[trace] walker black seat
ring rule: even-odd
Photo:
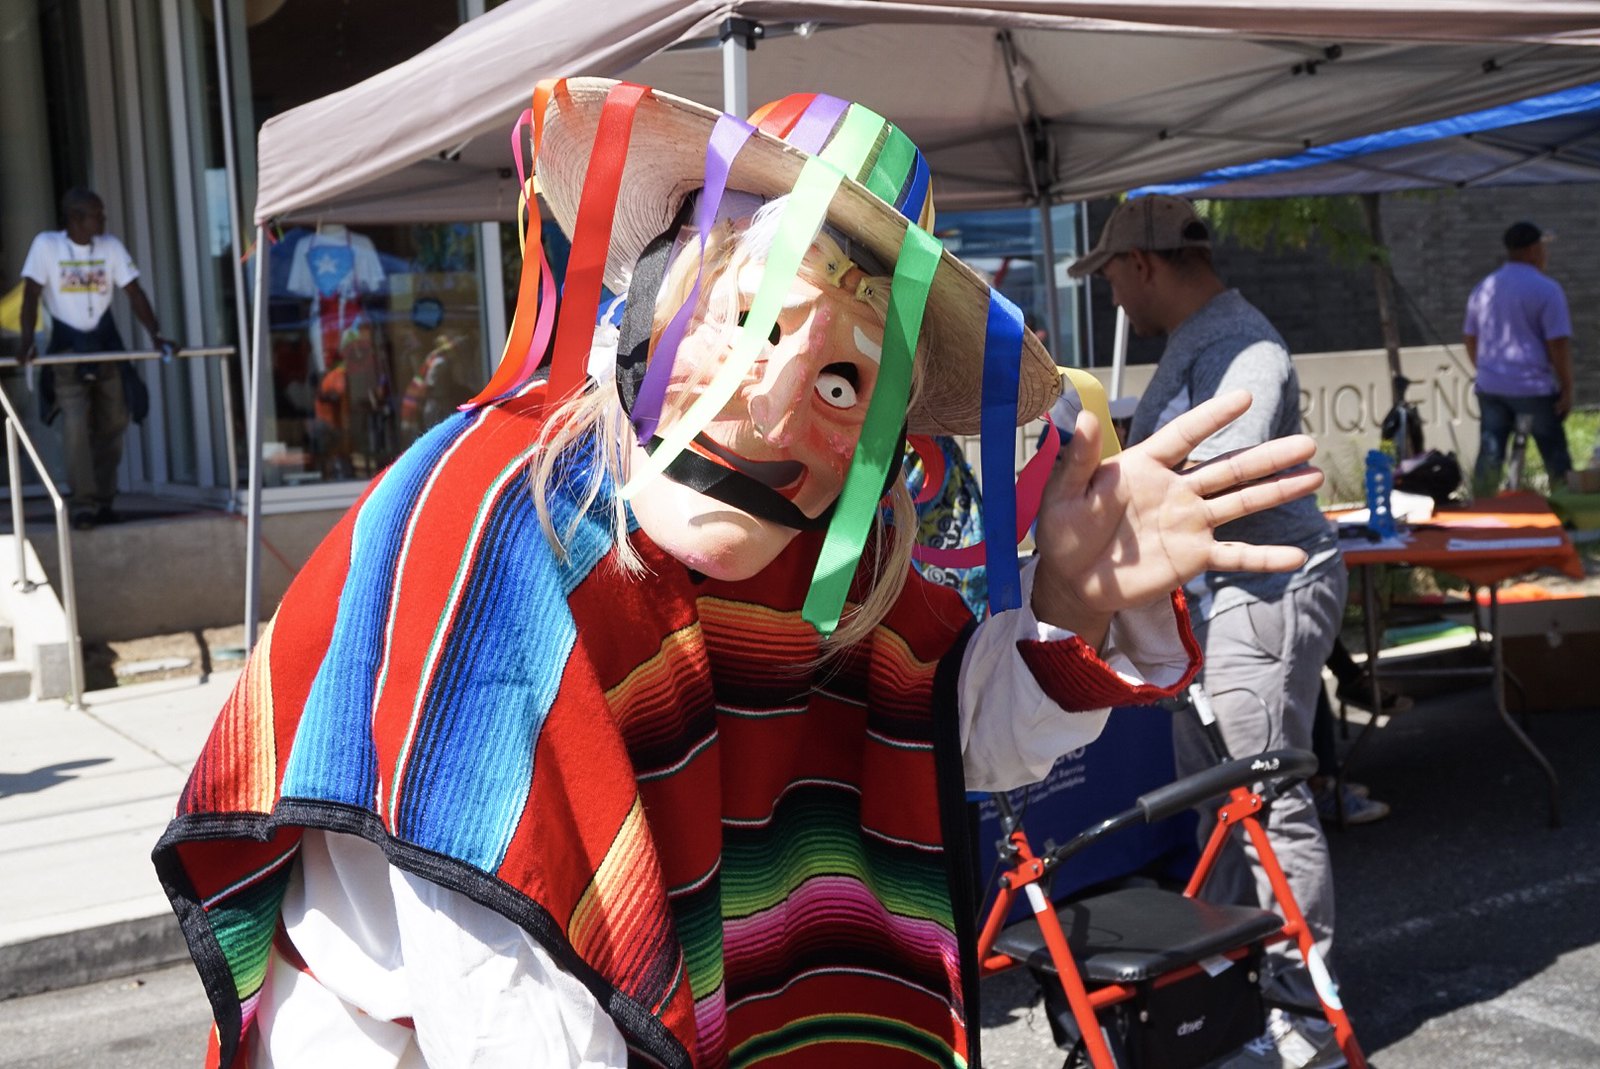
[[[1280,930],[1284,922],[1276,914],[1252,907],[1209,903],[1157,888],[1144,887],[1123,889],[1062,904],[1056,911],[1074,957],[1086,981],[1094,983],[1131,983],[1144,981],[1223,952],[1262,940]],[[1052,976],[1056,971],[1036,920],[1032,918],[1007,927],[996,940],[993,949]]]

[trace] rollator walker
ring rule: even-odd
[[[1367,1066],[1337,992],[1258,817],[1273,800],[1316,771],[1316,758],[1307,751],[1285,749],[1229,760],[1140,796],[1132,807],[1106,819],[1042,855],[1034,852],[1007,795],[996,794],[1003,834],[998,892],[979,937],[980,972],[984,977],[1026,965],[1043,988],[1055,1042],[1068,1052],[1065,1069],[1200,1069],[1230,1055],[1265,1031],[1267,1002],[1261,987],[1262,951],[1269,944],[1294,940],[1312,973],[1321,1006],[1282,1006],[1295,1012],[1321,1014],[1332,1026],[1350,1069]],[[1226,797],[1194,872],[1181,892],[1150,886],[1126,887],[1051,905],[1048,880],[1073,856],[1116,831],[1165,819],[1224,793]],[[1277,912],[1247,906],[1211,904],[1198,898],[1228,836],[1241,829],[1254,846],[1272,885]],[[1227,756],[1203,691],[1194,686],[1188,698],[1219,755]],[[1006,927],[1006,919],[1019,894],[1026,898],[1034,917]]]

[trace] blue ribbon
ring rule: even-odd
[[[983,493],[983,528],[986,533],[986,568],[990,615],[1021,606],[1020,572],[1016,548],[1017,513],[1015,479],[1015,442],[1024,320],[1021,310],[1001,293],[991,287],[982,375],[981,422]]]

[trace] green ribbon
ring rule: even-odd
[[[869,161],[875,160],[880,147],[880,139],[890,126],[882,116],[859,104],[852,104],[836,132],[821,152],[821,158],[833,164],[854,180],[862,183]]]
[[[891,205],[898,207],[897,202],[916,159],[917,149],[907,136],[892,126],[887,129],[885,142],[870,173],[864,183],[867,188]]]
[[[943,249],[939,241],[921,228],[909,224],[896,263],[886,321],[879,373],[856,450],[825,538],[801,615],[824,637],[836,629],[892,464],[900,462],[897,449],[908,406],[914,356],[928,297]]]

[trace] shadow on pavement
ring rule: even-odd
[[[107,763],[112,759],[103,757],[63,762],[41,767],[32,771],[19,773],[0,772],[0,798],[39,792],[77,778],[72,772],[81,769]]]

